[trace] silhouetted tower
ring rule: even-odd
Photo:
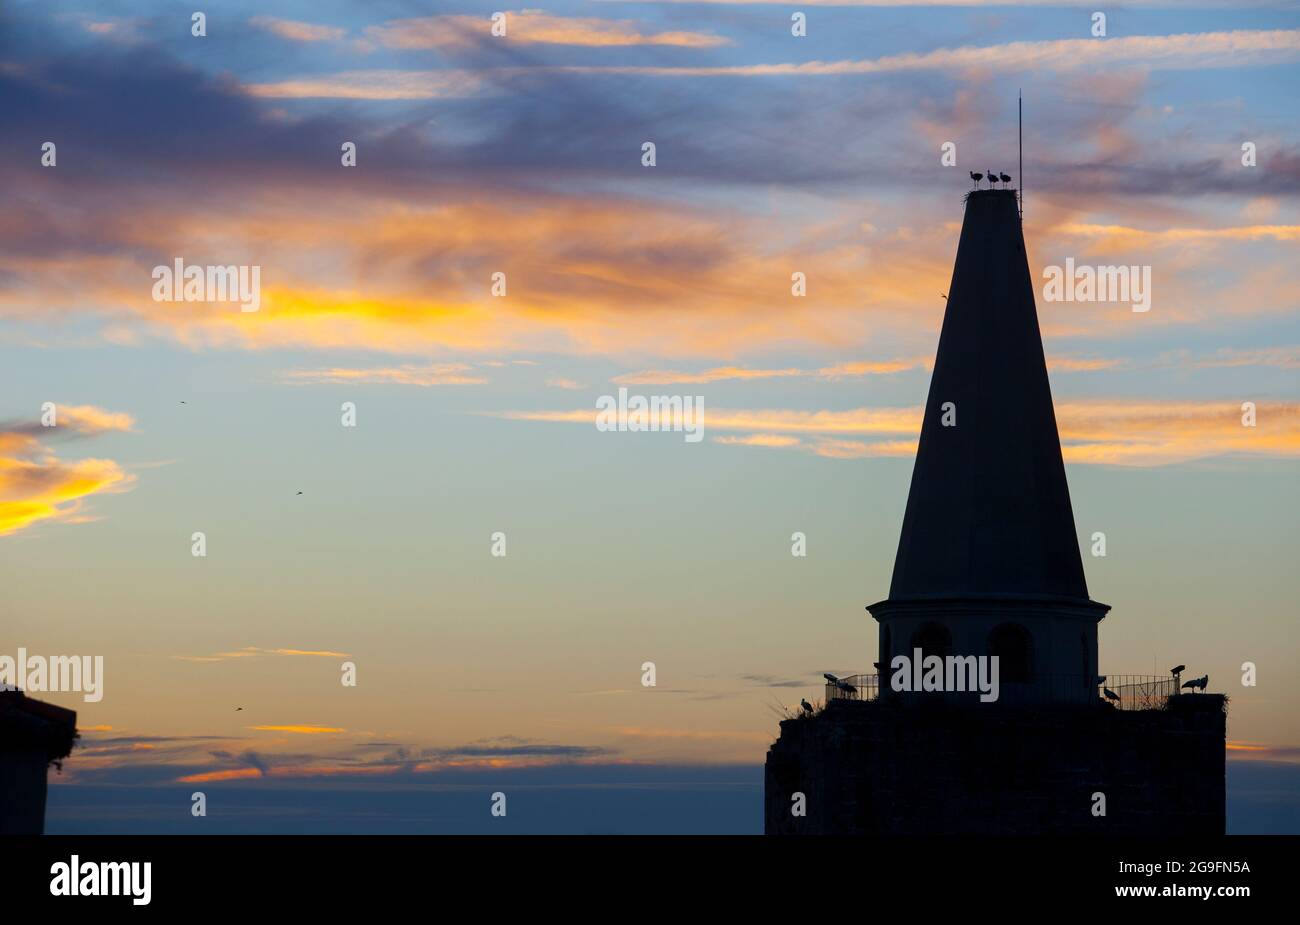
[[[1110,607],[1089,599],[1063,462],[1017,204],[1016,190],[978,190],[969,195],[888,599],[868,606],[879,627],[882,691],[887,697],[889,663],[898,654],[999,655],[1002,690],[1022,701],[1095,701],[1098,660],[1097,626]]]

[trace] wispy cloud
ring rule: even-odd
[[[1118,368],[1124,365],[1124,361],[1117,358],[1087,357],[1057,356],[1048,356],[1047,365],[1052,372],[1086,372],[1107,370]]]
[[[1203,368],[1227,368],[1249,366],[1275,367],[1285,369],[1300,369],[1300,345],[1283,346],[1245,349],[1237,348],[1222,348],[1213,354],[1187,359],[1187,365]]]
[[[794,688],[815,686],[818,682],[801,679],[780,678],[776,676],[761,674],[746,674],[741,676],[741,680],[764,687],[781,688]]]
[[[485,16],[445,15],[395,20],[364,29],[366,37],[382,46],[395,49],[453,49],[495,40],[511,44],[598,47],[665,46],[688,48],[711,48],[730,43],[728,39],[717,35],[690,31],[650,31],[634,20],[557,16],[538,9],[506,13],[506,35],[495,37],[491,36],[492,20]]]
[[[1300,402],[1258,401],[1255,426],[1244,426],[1240,401],[1200,402],[1117,400],[1065,400],[1057,403],[1056,410],[1064,457],[1068,462],[1152,466],[1228,454],[1300,457]],[[748,431],[748,435],[715,437],[713,441],[733,445],[809,451],[823,457],[851,459],[872,456],[906,456],[914,453],[923,413],[916,408],[859,408],[846,411],[770,409],[753,410],[711,409],[705,413],[705,430]],[[567,411],[511,411],[496,414],[506,419],[595,425],[596,410]],[[867,436],[895,438],[880,440],[854,439]]]
[[[1129,67],[1142,70],[1209,69],[1283,64],[1300,60],[1300,30],[1239,30],[1201,33],[1012,42],[982,46],[965,46],[889,55],[868,59],[727,65],[562,65],[540,64],[527,67],[495,67],[471,71],[456,69],[404,70],[357,70],[248,86],[252,95],[272,97],[324,97],[382,99],[427,99],[468,95],[495,87],[490,78],[500,79],[525,74],[614,74],[685,78],[812,77],[939,71],[961,73],[976,71],[1005,72],[1075,72]],[[667,33],[679,41],[662,44],[682,44],[691,33]],[[437,40],[450,41],[445,33]]]
[[[373,368],[345,368],[337,367],[321,369],[288,371],[282,374],[282,379],[288,382],[304,384],[394,384],[423,386],[484,384],[489,381],[486,377],[472,373],[469,364],[453,364],[413,365]]]
[[[1300,746],[1290,745],[1279,745],[1234,741],[1229,740],[1225,746],[1233,759],[1300,762]]]
[[[779,448],[785,448],[799,446],[802,442],[800,438],[788,435],[772,434],[750,434],[742,436],[726,436],[714,438],[716,442],[726,445],[753,446]]]
[[[266,16],[259,16],[249,19],[250,24],[285,39],[296,42],[308,43],[341,40],[346,34],[346,30],[338,27]]]
[[[924,365],[926,361],[918,359],[901,359],[880,361],[854,361],[816,369],[787,368],[769,369],[728,366],[711,368],[696,372],[669,370],[647,370],[623,374],[613,378],[614,383],[629,385],[687,384],[703,384],[731,380],[753,380],[783,378],[815,378],[829,380],[898,373]]]
[[[1118,225],[1108,225],[1068,222],[1058,226],[1053,230],[1064,235],[1101,239],[1112,249],[1151,246],[1168,246],[1228,241],[1245,242],[1266,240],[1281,241],[1300,241],[1300,225],[1257,225],[1208,228],[1174,228],[1154,230]]]
[[[1196,69],[1255,66],[1292,62],[1300,58],[1300,30],[1237,30],[1201,33],[1114,37],[1101,41],[1092,38],[1013,42],[984,46],[965,46],[855,60],[715,66],[572,66],[564,70],[685,77],[741,77],[859,75],[923,71],[1009,71],[1072,72],[1131,66],[1148,70]]]
[[[664,727],[644,727],[626,726],[613,730],[617,735],[636,738],[662,739],[669,740],[677,739],[700,740],[730,740],[760,742],[770,742],[773,736],[767,733],[730,730],[704,730]]]
[[[346,658],[350,657],[348,653],[325,650],[310,650],[290,648],[278,648],[270,649],[250,646],[238,650],[215,653],[207,656],[181,655],[171,656],[175,659],[194,662],[217,662],[243,658],[272,657],[309,657]]]
[[[265,83],[247,84],[244,89],[253,96],[274,99],[305,99],[322,98],[378,100],[415,100],[459,98],[476,96],[486,88],[482,76],[463,70],[417,70],[365,69],[313,76],[306,76]]]

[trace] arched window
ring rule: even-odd
[[[999,657],[999,677],[1002,682],[1022,683],[1030,681],[1032,676],[1032,642],[1029,632],[1020,624],[1008,623],[997,626],[990,632],[988,642],[989,655]]]
[[[911,641],[911,649],[920,649],[924,658],[932,655],[941,657],[946,657],[951,653],[952,643],[951,635],[947,628],[938,623],[928,622],[919,627],[913,635]]]

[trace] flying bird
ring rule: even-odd
[[[813,711],[813,706],[805,699],[801,699],[801,705],[804,711],[811,714]]]
[[[940,293],[941,297],[945,299],[946,300],[948,299],[948,295],[945,293]]]
[[[1115,701],[1120,701],[1121,698],[1113,691],[1103,686],[1103,693],[1108,700]]]
[[[970,176],[974,182],[976,190],[978,189],[978,185],[980,181],[984,178],[983,174],[975,172],[970,172]]]
[[[297,495],[301,495],[304,493],[301,490],[296,493]]]
[[[242,711],[244,709],[241,707],[237,707],[235,711],[238,712],[238,711]]]
[[[1007,184],[1010,182],[1012,178],[1004,173],[1000,173],[1000,178],[1004,185],[1005,189]]]
[[[1199,678],[1190,680],[1182,684],[1182,689],[1186,689],[1190,688],[1194,690],[1198,689],[1204,691],[1208,683],[1208,674]]]

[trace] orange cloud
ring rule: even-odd
[[[89,435],[113,431],[128,432],[132,430],[135,422],[131,414],[110,412],[91,405],[74,406],[70,405],[55,405],[55,421],[57,427],[67,427],[81,434]]]
[[[464,353],[535,351],[594,353],[625,351],[629,320],[655,317],[659,354],[724,357],[754,345],[784,343],[802,326],[821,343],[854,341],[871,327],[871,313],[896,311],[901,325],[916,323],[906,307],[928,282],[925,273],[942,273],[949,259],[899,253],[873,267],[861,248],[827,240],[824,228],[808,231],[818,239],[801,246],[800,269],[807,273],[817,299],[793,299],[788,268],[766,233],[788,237],[789,230],[741,222],[719,212],[542,194],[510,196],[422,207],[340,190],[306,199],[287,196],[251,200],[223,219],[224,234],[263,270],[261,310],[242,313],[223,303],[177,305],[152,300],[150,270],[129,253],[56,259],[6,258],[0,247],[0,272],[11,272],[15,282],[0,295],[0,312],[52,322],[61,311],[99,313],[120,330],[171,337],[188,347],[347,348],[408,353],[439,349]],[[210,254],[210,224],[201,212],[168,212],[124,227],[111,215],[103,215],[103,234],[139,250],[170,254]],[[322,213],[354,215],[357,232],[342,237],[328,233]],[[492,297],[492,273],[506,273],[508,296]],[[0,241],[21,231],[0,223]],[[61,288],[70,277],[79,280],[75,292]],[[862,279],[870,271],[873,285],[864,293]]]
[[[181,655],[172,657],[179,660],[195,662],[217,662],[232,659],[271,656],[346,658],[351,656],[347,653],[325,650],[305,650],[289,648],[281,648],[269,649],[250,646],[239,650],[215,653],[209,656],[191,656]]]
[[[476,96],[484,90],[484,81],[480,75],[458,70],[438,70],[428,71],[410,70],[368,69],[306,77],[292,78],[275,82],[244,85],[244,90],[252,96],[271,99],[310,99],[314,98],[388,100],[411,100],[457,98]]]
[[[1103,400],[1069,400],[1056,403],[1056,411],[1065,460],[1073,463],[1154,466],[1225,454],[1291,457],[1300,456],[1300,402],[1257,402],[1255,426],[1244,426],[1241,402],[1174,402]],[[835,459],[867,456],[905,456],[914,453],[922,417],[921,408],[861,408],[843,411],[705,409],[704,430],[749,431],[745,438],[714,438],[715,442],[749,446],[802,449]],[[592,410],[503,412],[496,415],[506,419],[595,425],[596,411]],[[849,437],[887,435],[909,439],[859,441]],[[812,441],[784,439],[791,434],[814,435]]]
[[[759,410],[705,409],[704,423],[705,429],[737,430],[759,432],[830,434],[905,434],[918,432],[921,418],[920,410],[915,408],[860,408],[847,411],[814,411],[769,409]],[[593,410],[557,411],[506,411],[492,414],[506,419],[566,423],[583,423],[594,427],[597,411]]]
[[[287,40],[306,43],[339,40],[347,34],[343,28],[265,16],[259,16],[249,19],[250,24]]]
[[[916,441],[877,441],[869,442],[827,438],[817,438],[810,440],[785,435],[767,434],[754,434],[738,437],[723,436],[714,438],[714,442],[725,445],[751,446],[784,449],[797,449],[828,458],[846,459],[893,456],[910,456],[915,454],[917,447]]]
[[[730,43],[728,39],[716,35],[687,31],[645,32],[637,21],[551,15],[539,9],[506,13],[505,36],[491,36],[492,20],[484,16],[446,15],[396,20],[366,28],[365,36],[385,47],[397,49],[444,49],[471,46],[476,43],[495,40],[516,44],[539,44],[593,47],[666,46],[690,48],[711,48]]]
[[[1254,349],[1241,349],[1223,348],[1212,355],[1190,360],[1190,365],[1203,368],[1261,366],[1294,369],[1300,368],[1300,348],[1293,345]]]
[[[924,364],[919,360],[863,361],[848,362],[813,370],[795,368],[759,369],[730,366],[710,368],[696,373],[667,370],[648,370],[615,376],[612,382],[629,385],[676,384],[702,384],[730,380],[751,380],[775,378],[802,378],[807,377],[831,380],[902,372]]]
[[[797,446],[801,444],[800,438],[787,435],[767,434],[751,434],[744,436],[727,436],[715,438],[715,442],[726,445],[758,446],[762,447],[785,448]]]
[[[729,65],[547,65],[485,69],[479,74],[499,76],[549,72],[686,77],[810,77],[940,71],[966,73],[973,71],[1103,72],[1121,67],[1148,70],[1201,69],[1274,65],[1300,60],[1300,30],[1239,30],[1185,34],[1031,41],[937,49],[922,53],[909,52],[868,59]],[[512,14],[509,42],[595,46],[654,45],[706,48],[727,44],[725,37],[693,32],[639,33],[634,24],[623,21],[553,17],[539,11]],[[397,48],[455,48],[490,39],[488,19],[450,16],[395,21],[366,29],[367,40]],[[344,98],[430,98],[426,96],[369,96],[357,88],[401,85],[413,92],[436,83],[466,84],[476,79],[472,73],[455,69],[433,70],[363,70],[324,75],[288,82],[334,88],[328,95]],[[265,91],[269,84],[249,89],[257,95],[290,95]],[[454,28],[451,21],[463,22],[463,28]]]
[[[283,373],[282,378],[287,381],[299,383],[362,384],[395,384],[425,386],[449,385],[484,384],[489,381],[486,377],[468,374],[470,367],[465,364],[439,364],[425,366],[407,365],[392,367],[364,369],[333,368],[313,370],[296,370]]]
[[[52,323],[73,312],[102,316],[107,337],[127,343],[161,335],[189,347],[362,349],[395,353],[494,354],[521,351],[627,356],[645,348],[628,334],[631,325],[653,324],[656,356],[708,358],[703,371],[665,367],[626,373],[620,382],[694,382],[795,377],[833,379],[888,374],[930,364],[928,358],[909,355],[812,368],[747,368],[734,358],[796,343],[841,355],[868,342],[933,346],[956,247],[956,226],[899,206],[873,205],[873,231],[861,231],[862,204],[847,203],[819,225],[794,225],[785,217],[551,193],[499,193],[490,187],[430,191],[427,205],[418,193],[401,201],[343,186],[241,200],[222,214],[221,262],[232,249],[263,268],[261,311],[244,313],[223,304],[174,305],[150,299],[151,280],[137,253],[212,254],[211,216],[203,210],[161,209],[128,223],[113,210],[88,206],[82,216],[106,241],[93,255],[36,257],[3,245],[35,232],[0,215],[0,271],[13,281],[0,295],[0,314]],[[1294,307],[1294,285],[1281,250],[1289,241],[1254,242],[1235,234],[1212,245],[1252,252],[1232,256],[1236,278],[1220,280],[1204,261],[1147,244],[1123,249],[1110,262],[1156,264],[1154,308],[1136,316],[1126,306],[1041,304],[1041,326],[1051,335],[1127,336],[1136,329],[1178,323],[1221,323],[1223,314],[1283,313]],[[299,381],[450,382],[439,368],[380,365],[373,371],[344,368],[296,371]],[[1031,232],[1032,248],[1051,262],[1078,251],[1080,237],[1058,229],[1086,225],[1075,211],[1053,211],[1044,202],[1034,214],[1049,219]],[[331,235],[327,215],[353,215],[354,229],[348,236]],[[809,298],[792,297],[789,276],[796,269],[807,274]],[[1052,366],[1069,371],[1110,361],[1060,358]],[[506,273],[508,296],[491,296],[491,276]],[[1105,255],[1112,239],[1099,235],[1083,239],[1094,252]]]
[[[719,367],[696,373],[650,370],[624,374],[614,377],[613,382],[620,384],[634,385],[655,384],[701,384],[727,380],[740,380],[791,377],[806,375],[801,369],[746,369],[734,367]]]
[[[965,46],[920,53],[909,52],[870,59],[720,66],[578,66],[559,68],[567,71],[703,77],[813,76],[893,73],[938,70],[964,72],[973,70],[1063,72],[1085,70],[1097,72],[1122,66],[1153,70],[1257,66],[1300,60],[1300,30],[1237,30],[1204,33],[1119,37],[1098,41],[1093,38],[1014,42],[985,46]]]
[[[1115,359],[1070,357],[1063,356],[1059,357],[1047,357],[1048,370],[1066,372],[1097,371],[1116,368],[1124,365],[1122,360]]]
[[[93,458],[65,462],[41,444],[35,435],[58,437],[62,428],[79,435],[93,435],[112,430],[129,430],[134,422],[129,415],[112,413],[92,406],[55,406],[55,427],[46,428],[30,423],[0,425],[0,536],[12,534],[44,521],[86,522],[94,518],[85,511],[85,500],[92,495],[125,491],[135,482],[135,476],[125,472],[113,460]]]
[[[1155,231],[1115,225],[1099,225],[1069,222],[1055,228],[1058,233],[1103,239],[1107,246],[1117,250],[1142,246],[1165,246],[1184,245],[1190,242],[1245,241],[1274,240],[1279,241],[1300,240],[1300,225],[1259,225],[1218,228],[1177,228]]]
[[[256,768],[240,768],[198,773],[177,778],[178,782],[193,783],[213,782],[237,779],[257,778],[263,776],[263,772]]]
[[[258,731],[271,731],[310,735],[323,734],[335,734],[347,732],[345,728],[308,725],[257,725],[248,728]]]
[[[1300,762],[1300,747],[1292,746],[1227,741],[1226,749],[1233,754],[1234,759],[1277,761],[1292,763]]]

